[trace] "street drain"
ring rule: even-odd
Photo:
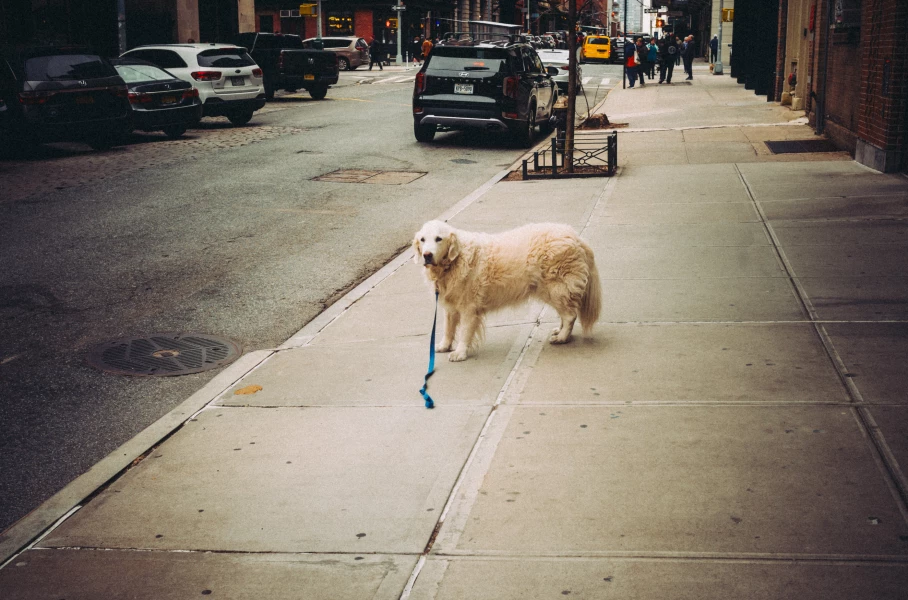
[[[237,344],[224,338],[196,333],[159,333],[146,336],[123,338],[104,343],[94,348],[90,353],[87,359],[88,364],[106,373],[133,376],[173,376],[197,373],[220,367],[234,361],[240,354],[240,349]]]
[[[809,139],[805,140],[775,141],[764,141],[765,144],[773,154],[793,153],[817,153],[838,152],[839,148],[834,145],[831,141],[824,139]]]
[[[313,178],[314,181],[345,183],[382,184],[383,185],[400,185],[409,183],[427,174],[426,172],[387,171],[373,170],[348,169],[338,170]]]

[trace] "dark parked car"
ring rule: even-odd
[[[123,142],[131,127],[127,87],[109,61],[83,48],[42,47],[16,50],[4,54],[0,59],[0,133],[21,145],[44,142],[73,141],[85,142],[97,149],[105,149]]]
[[[165,70],[144,61],[124,59],[115,59],[111,62],[129,88],[128,98],[132,109],[131,113],[133,128],[145,131],[161,130],[172,139],[181,137],[188,128],[196,126],[202,117],[202,104],[199,98],[198,90],[189,83],[181,80]]]
[[[428,142],[434,138],[436,131],[477,128],[486,130],[509,132],[525,145],[532,144],[537,123],[545,130],[551,130],[554,103],[557,92],[549,71],[545,69],[536,52],[529,44],[521,43],[477,42],[448,38],[434,48],[416,77],[413,99],[414,133],[419,142]]]
[[[313,99],[320,100],[326,96],[329,86],[338,83],[338,54],[327,50],[305,49],[300,36],[250,32],[241,33],[234,37],[233,42],[239,46],[245,47],[252,58],[263,71],[265,95],[267,99],[272,99],[276,90],[281,89],[293,92],[300,88],[306,89]]]

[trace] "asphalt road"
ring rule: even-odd
[[[278,346],[326,307],[405,248],[421,223],[438,215],[513,162],[524,152],[502,136],[461,133],[439,134],[431,145],[419,145],[413,139],[408,74],[383,73],[347,72],[325,101],[311,101],[306,93],[272,102],[245,128],[230,128],[224,119],[208,120],[178,143],[154,134],[136,136],[133,144],[97,154],[81,147],[53,146],[29,160],[0,160],[0,257],[0,424],[0,527],[2,531],[205,384],[217,371],[177,377],[129,377],[107,374],[86,365],[85,358],[93,346],[117,338],[175,331],[201,332],[233,339],[246,351]],[[425,173],[405,185],[375,185],[312,180],[340,168]],[[584,65],[585,75],[595,71],[597,86],[586,85],[589,99],[577,103],[579,111],[605,97],[604,77],[620,85],[620,68]]]

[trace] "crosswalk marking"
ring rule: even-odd
[[[583,77],[581,81],[581,83],[585,85],[585,84],[590,83],[588,82],[592,80],[592,77]]]
[[[374,84],[403,83],[401,82],[412,81],[416,77],[412,75],[403,76],[391,77],[380,79],[375,81]]]
[[[601,85],[605,86],[610,84],[611,80],[610,78],[603,78],[601,81]]]

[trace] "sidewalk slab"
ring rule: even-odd
[[[843,406],[618,406],[515,406],[486,473],[476,475],[477,491],[464,490],[452,509],[460,517],[447,520],[439,535],[438,554],[526,556],[585,555],[732,556],[736,557],[904,560],[908,557],[908,528],[890,488],[886,484],[852,410]]]
[[[596,248],[598,257],[600,252],[607,256],[615,248],[661,248],[723,246],[770,246],[771,242],[762,223],[689,223],[687,224],[655,224],[651,225],[639,224],[599,225],[588,227],[583,233],[583,237],[588,243]]]
[[[706,203],[631,204],[610,203],[597,209],[591,220],[591,225],[650,224],[677,224],[730,223],[757,223],[762,222],[753,204],[748,202],[722,203]]]
[[[887,403],[908,405],[908,372],[905,359],[908,354],[908,323],[831,323],[823,325],[853,382],[860,391],[864,401],[871,403]],[[902,437],[908,441],[908,428]]]
[[[751,277],[766,278],[787,276],[773,248],[769,246],[677,246],[673,247],[648,247],[610,248],[599,270],[601,277],[608,279],[665,279]],[[600,249],[592,246],[595,252]]]
[[[236,598],[284,600],[311,598],[346,600],[397,600],[416,561],[414,556],[348,555],[308,555],[145,552],[85,550],[32,550],[17,558],[15,565],[0,571],[0,585],[5,600],[37,600],[41,599],[94,600],[120,598],[136,600],[182,600],[188,598]]]
[[[739,167],[757,201],[779,200],[807,198],[836,198],[890,195],[900,197],[904,200],[908,186],[904,178],[897,175],[881,174],[852,161],[846,161],[806,163],[798,162],[764,165],[747,164]]]
[[[787,278],[770,278],[655,279],[618,279],[602,280],[603,298],[600,322],[714,322],[781,321],[804,321],[806,316],[794,290]],[[552,310],[547,308],[543,318],[549,319]]]
[[[888,276],[884,277],[838,277],[812,278],[798,277],[796,281],[805,292],[808,300],[816,312],[817,318],[823,320],[848,320],[869,321],[908,320],[908,277]]]
[[[418,392],[427,369],[429,357],[429,335],[393,338],[379,341],[336,344],[317,344],[280,352],[249,377],[222,396],[217,403],[224,406],[419,406],[424,402]],[[488,327],[481,352],[476,358],[457,364],[447,362],[445,354],[437,354],[435,372],[430,381],[429,392],[438,405],[450,406],[466,404],[492,406],[529,336],[531,325],[503,327]],[[236,391],[249,385],[261,385],[263,389],[252,395],[236,395]]]
[[[908,566],[900,564],[850,564],[700,560],[666,558],[662,560],[577,558],[573,559],[539,558],[527,560],[458,557],[449,559],[433,558],[428,561],[410,596],[414,600],[545,600],[564,597],[594,600],[629,599],[726,600],[732,598],[746,598],[750,600],[853,600],[857,598],[871,598],[875,600],[896,600],[903,597],[908,573]]]
[[[456,478],[490,410],[484,407],[439,407],[429,412],[419,404],[411,408],[210,408],[186,425],[45,539],[40,547],[70,547],[247,552],[362,553],[413,554],[423,551]]]
[[[535,339],[542,347],[520,399],[520,404],[583,404],[643,402],[849,403],[849,398],[811,325],[806,324],[754,324],[598,325],[592,338],[560,346],[544,343],[546,331],[540,330]]]

